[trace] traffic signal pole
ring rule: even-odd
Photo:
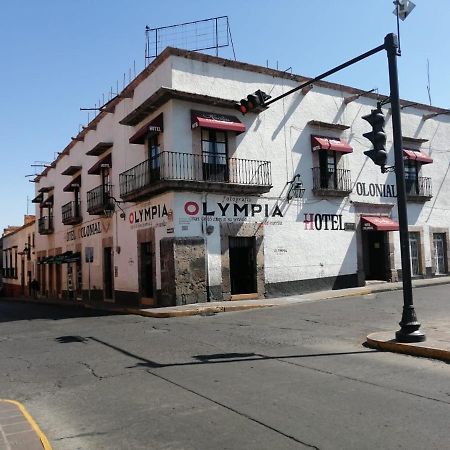
[[[393,135],[395,163],[395,170],[397,189],[397,202],[401,251],[403,294],[403,309],[402,318],[400,323],[401,329],[396,332],[396,340],[400,342],[420,342],[425,340],[425,335],[419,330],[420,324],[417,319],[413,303],[408,226],[406,192],[404,170],[400,107],[400,103],[397,66],[398,44],[397,36],[392,33],[385,36],[385,48],[387,52],[389,73],[390,89],[390,99],[392,115]]]
[[[264,102],[264,106],[266,107],[275,102],[305,87],[323,79],[343,69],[360,61],[381,51],[385,49],[385,44],[379,46],[352,59],[328,71],[321,74],[314,78],[307,81],[279,96],[267,102]]]
[[[396,34],[392,33],[385,36],[384,44],[354,58],[316,77],[305,82],[270,101],[264,102],[263,106],[267,107],[271,104],[307,86],[312,84],[383,50],[387,51],[390,87],[390,100],[392,112],[393,135],[395,162],[395,169],[397,188],[397,201],[399,224],[402,270],[403,294],[403,307],[402,318],[400,322],[401,329],[396,332],[396,340],[400,342],[420,342],[425,340],[425,335],[419,330],[421,325],[418,321],[413,303],[409,243],[406,192],[403,157],[402,133],[401,128],[400,103],[397,64],[397,57],[399,53],[398,39]]]

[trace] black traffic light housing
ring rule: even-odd
[[[261,90],[258,90],[252,94],[249,94],[246,99],[241,99],[237,105],[237,107],[244,116],[248,112],[254,112],[258,113],[262,111],[265,107],[265,102],[272,97]]]
[[[381,109],[381,104],[377,104],[377,109],[372,110],[370,114],[363,116],[362,119],[367,121],[372,127],[372,131],[363,134],[363,136],[369,140],[373,144],[373,149],[364,152],[365,155],[372,159],[375,164],[381,166],[381,170],[384,171],[387,159],[387,153],[385,148],[386,142],[386,135],[384,131],[385,117]]]

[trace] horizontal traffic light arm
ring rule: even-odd
[[[265,102],[264,106],[268,106],[273,103],[297,91],[302,89],[307,86],[323,79],[345,68],[358,62],[379,52],[386,49],[386,44],[383,44],[348,61],[334,68],[329,70],[314,78],[306,82],[267,102]]]

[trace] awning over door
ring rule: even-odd
[[[362,230],[389,231],[399,231],[399,223],[387,217],[373,216],[361,216],[362,224]]]
[[[434,162],[433,161],[433,159],[424,153],[420,151],[404,149],[403,152],[404,156],[406,159],[415,160],[421,162],[422,164],[426,164]]]
[[[246,128],[244,124],[240,122],[238,118],[234,116],[215,113],[204,112],[196,111],[191,111],[191,125],[192,129],[199,127],[227,131],[233,131],[238,134],[244,132]]]
[[[312,135],[311,137],[312,149],[314,151],[321,150],[329,150],[342,153],[352,153],[353,149],[345,140],[338,138],[333,138],[316,136]]]
[[[156,117],[148,122],[137,131],[134,135],[129,138],[129,143],[134,144],[145,144],[145,138],[150,134],[163,132],[163,112]]]

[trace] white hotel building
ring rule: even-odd
[[[316,82],[311,90],[299,91],[275,103],[261,113],[242,116],[235,108],[236,101],[259,89],[275,97],[299,85],[305,78],[261,67],[168,47],[114,99],[72,140],[53,163],[36,178],[36,271],[42,295],[88,302],[104,302],[140,306],[158,306],[241,298],[259,298],[362,285],[368,280],[397,281],[401,275],[395,173],[383,173],[362,153],[371,146],[362,135],[371,128],[361,117],[376,107],[377,95],[329,82]],[[413,277],[431,277],[448,274],[450,211],[449,163],[450,159],[450,118],[446,110],[402,101],[402,123],[408,197],[408,211]],[[394,164],[389,103],[382,108],[386,118],[388,164]]]

